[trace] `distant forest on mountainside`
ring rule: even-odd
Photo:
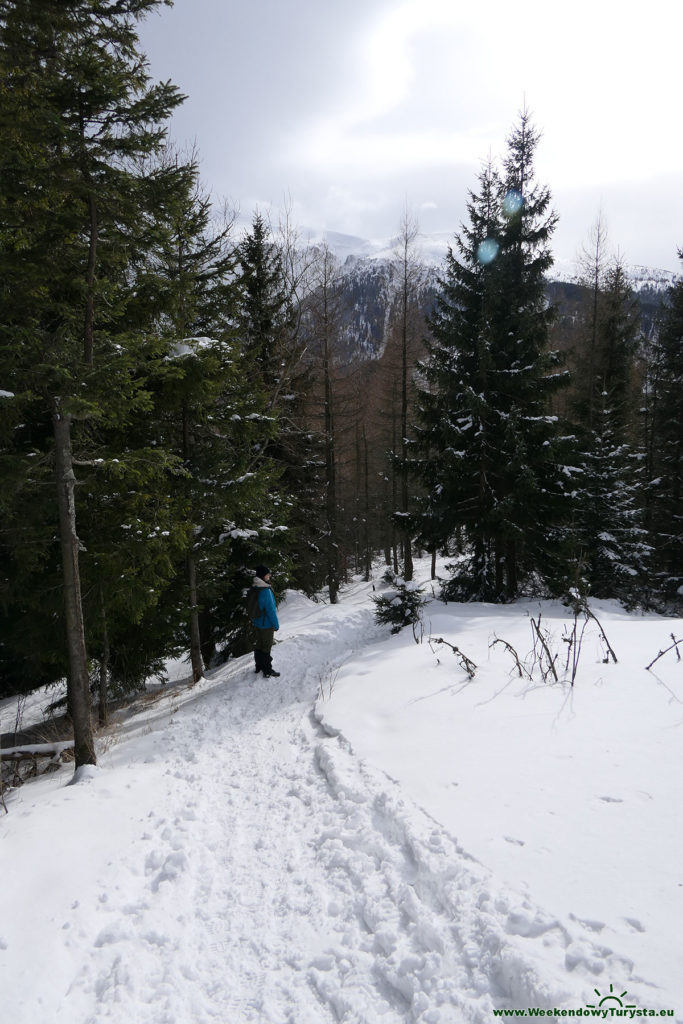
[[[506,601],[531,592],[574,600],[598,596],[664,611],[680,607],[683,594],[681,503],[683,471],[683,282],[662,296],[643,287],[636,294],[623,262],[609,254],[600,222],[590,228],[576,283],[552,282],[552,235],[556,222],[550,190],[533,173],[539,134],[526,110],[512,127],[505,152],[472,182],[464,225],[454,225],[453,245],[436,274],[420,262],[416,226],[404,212],[391,258],[341,265],[327,245],[302,244],[289,220],[273,226],[257,210],[245,234],[236,233],[232,211],[216,205],[202,187],[198,160],[168,145],[167,122],[182,98],[172,83],[152,84],[138,52],[136,24],[159,0],[125,0],[117,5],[5,1],[0,6],[0,289],[0,693],[22,693],[67,676],[78,764],[95,761],[89,712],[93,693],[104,723],[110,699],[137,688],[171,656],[189,651],[195,681],[207,666],[249,649],[244,595],[256,563],[272,566],[276,589],[297,588],[335,603],[350,573],[368,576],[377,557],[395,574],[410,581],[414,550],[453,556],[443,593],[448,599]]]

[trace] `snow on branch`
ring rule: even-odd
[[[50,756],[54,760],[58,760],[64,750],[73,748],[74,744],[73,740],[63,741],[39,744],[30,744],[7,748],[0,750],[0,759],[5,760],[18,760],[24,757],[41,757]]]

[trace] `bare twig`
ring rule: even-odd
[[[468,675],[470,679],[474,678],[477,666],[456,646],[442,638],[438,638],[430,637],[428,642],[438,644],[444,644],[452,649],[455,655],[459,660],[461,665]]]
[[[17,706],[14,730],[14,734],[15,740],[21,729],[22,722],[25,704],[27,699],[25,694],[17,696]]]
[[[565,666],[565,676],[569,670],[569,663],[576,645],[576,635],[578,614],[575,613],[573,630],[569,636],[564,635],[562,639],[567,645],[567,658]]]
[[[502,644],[509,652],[513,656],[518,672],[521,679],[525,674],[530,681],[532,678],[530,674],[522,665],[518,655],[513,646],[503,639],[496,637],[489,645],[490,648],[497,644]]]
[[[600,622],[595,615],[590,609],[586,603],[583,610],[587,618],[591,618],[596,622],[603,640],[607,648],[608,654],[604,662],[609,662],[610,655],[615,665],[619,662],[615,653],[610,644],[603,628]]]
[[[681,656],[678,648],[680,644],[683,644],[683,639],[679,640],[676,640],[675,636],[672,632],[671,637],[673,643],[663,650],[660,650],[657,656],[646,666],[646,670],[650,670],[656,662],[667,653],[673,649],[676,649],[677,660],[681,662]]]
[[[542,661],[542,656],[539,660],[540,667],[545,681],[550,672],[557,683],[558,677],[555,667],[555,662],[558,656],[557,654],[553,657],[547,643],[546,639],[541,632],[540,626],[541,616],[539,612],[539,619],[537,623],[531,616],[532,627],[540,644],[546,656],[548,664],[548,668],[544,671]]]
[[[581,649],[584,642],[584,634],[588,625],[588,615],[584,615],[584,624],[581,629],[581,633],[577,641],[577,627],[579,623],[579,612],[574,614],[573,623],[573,641],[571,663],[571,686],[579,671],[579,660],[581,656]]]

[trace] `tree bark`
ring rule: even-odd
[[[100,601],[102,636],[102,651],[100,661],[98,722],[101,727],[108,723],[108,678],[110,651],[107,623],[106,609],[102,587],[100,587]]]
[[[392,460],[391,471],[392,476],[391,480],[392,498],[391,523],[391,545],[394,575],[398,576],[399,571],[398,548],[398,541],[396,533],[396,514],[398,502],[398,483],[395,460]],[[392,391],[392,402],[391,406],[392,414],[392,437],[391,448],[392,454],[396,452],[397,441],[396,432],[396,407],[395,382]]]
[[[517,596],[518,588],[517,546],[513,538],[509,538],[506,543],[506,553],[505,557],[507,590],[507,596],[510,601]]]
[[[205,667],[202,655],[202,645],[200,625],[198,591],[196,564],[191,548],[187,551],[185,561],[189,603],[190,651],[192,674],[192,685],[196,684],[203,676]],[[183,402],[182,415],[182,435],[183,457],[186,466],[189,466],[193,445],[192,427],[190,420],[190,412],[188,406]]]
[[[329,251],[325,250],[322,257],[321,274],[320,342],[321,346],[323,385],[323,431],[325,442],[325,472],[327,547],[327,577],[330,603],[337,603],[340,581],[340,568],[337,505],[337,457],[333,400],[332,362],[333,358],[331,339],[335,309],[329,309],[332,298],[333,274],[332,260]]]
[[[403,241],[404,247],[402,273],[401,320],[401,480],[401,511],[404,517],[403,522],[405,526],[409,510],[409,490],[407,458],[408,408],[408,326],[409,304],[409,254],[410,238],[407,219]],[[407,581],[413,580],[413,564],[410,532],[406,527],[403,532],[404,566],[403,578]]]
[[[54,399],[52,416],[55,444],[55,458],[65,611],[69,668],[67,682],[67,704],[73,727],[74,737],[75,767],[96,763],[91,715],[88,663],[85,640],[79,566],[79,542],[76,530],[75,481],[72,460],[70,416],[62,411],[59,399]]]
[[[337,600],[339,585],[337,531],[336,458],[334,424],[332,405],[332,393],[329,344],[326,324],[324,343],[324,394],[326,468],[326,503],[328,534],[328,581],[330,602],[334,604]]]
[[[363,423],[362,431],[364,471],[364,579],[367,583],[371,577],[371,569],[372,555],[370,543],[370,498],[369,475],[369,464],[368,441],[365,426]]]
[[[87,288],[86,307],[84,329],[84,362],[90,367],[93,362],[94,340],[94,287],[98,237],[97,206],[92,193],[89,197],[89,208],[90,230],[87,272],[86,278]]]
[[[198,594],[197,590],[196,567],[192,553],[188,552],[186,559],[186,566],[190,605],[190,645],[192,676],[192,685],[197,683],[204,673],[204,667],[201,650],[201,641],[199,621]]]

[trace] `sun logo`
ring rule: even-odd
[[[614,993],[614,987],[610,983],[609,990],[609,994],[602,996],[600,990],[594,988],[594,991],[600,1000],[598,1004],[586,1004],[587,1008],[595,1009],[602,1008],[605,1004],[612,1003],[614,1007],[630,1009],[636,1009],[635,1004],[623,1004],[622,997],[627,995],[627,989],[618,995]]]

